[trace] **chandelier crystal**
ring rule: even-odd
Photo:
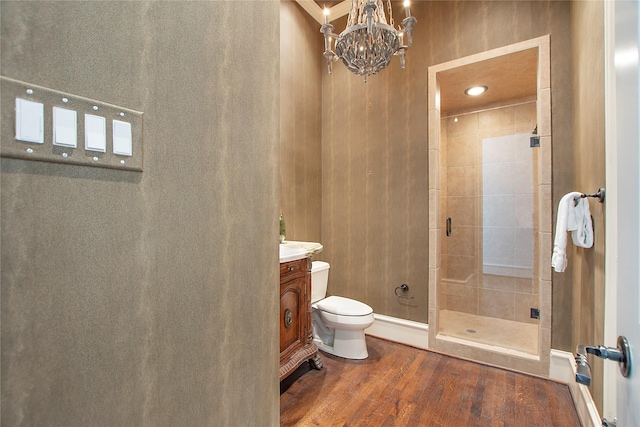
[[[395,29],[391,5],[391,0],[387,0],[389,19],[388,24],[384,11],[383,0],[351,0],[351,6],[346,29],[339,35],[333,34],[334,26],[328,22],[328,10],[325,8],[325,21],[320,30],[324,34],[325,42],[325,50],[323,54],[327,61],[329,74],[332,74],[332,63],[341,58],[347,68],[355,74],[363,76],[366,83],[368,75],[377,73],[387,67],[394,55],[400,56],[401,69],[405,70],[405,53],[412,43],[412,32],[417,20],[411,14],[408,0],[404,3],[406,15],[402,22],[402,28]],[[335,39],[335,53],[330,44]],[[406,33],[407,39],[407,44],[403,41]]]

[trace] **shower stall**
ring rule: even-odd
[[[430,202],[430,277],[429,346],[437,350],[538,374],[548,374],[548,358],[550,347],[551,273],[544,256],[551,254],[551,178],[550,89],[548,81],[548,38],[544,37],[431,67],[429,71],[430,103],[429,180]],[[467,100],[459,95],[471,84],[484,84],[489,87],[486,100]]]
[[[441,119],[443,151],[441,170],[441,207],[445,216],[445,236],[441,241],[441,265],[439,327],[440,334],[517,350],[532,354],[538,354],[538,284],[533,280],[534,232],[537,228],[535,223],[534,204],[536,188],[533,168],[535,150],[530,147],[531,133],[535,126],[536,116],[535,100]]]

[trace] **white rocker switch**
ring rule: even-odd
[[[44,104],[20,98],[16,98],[16,103],[15,107],[16,113],[16,120],[15,139],[17,140],[42,144],[44,141]]]
[[[114,154],[126,156],[132,156],[132,130],[131,123],[115,120],[113,120],[113,150]]]
[[[58,107],[53,107],[53,145],[75,148],[77,147],[77,115],[76,111],[66,109]]]
[[[106,152],[106,118],[89,114],[84,114],[85,122],[85,149],[87,150],[101,152]]]

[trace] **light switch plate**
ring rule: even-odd
[[[143,113],[132,109],[56,90],[6,77],[0,76],[0,126],[0,157],[72,165],[80,165],[89,167],[142,172],[143,168]],[[36,125],[23,123],[25,116],[35,120]],[[113,149],[114,135],[114,121],[127,124],[122,127],[118,124],[115,125],[115,145]],[[85,114],[94,117],[85,122]],[[75,113],[75,125],[72,117]]]

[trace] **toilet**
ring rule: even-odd
[[[364,359],[368,357],[364,330],[373,324],[374,320],[373,309],[362,302],[338,296],[326,296],[330,264],[320,261],[313,261],[311,272],[311,290],[313,341],[320,350],[333,355],[349,359]]]

